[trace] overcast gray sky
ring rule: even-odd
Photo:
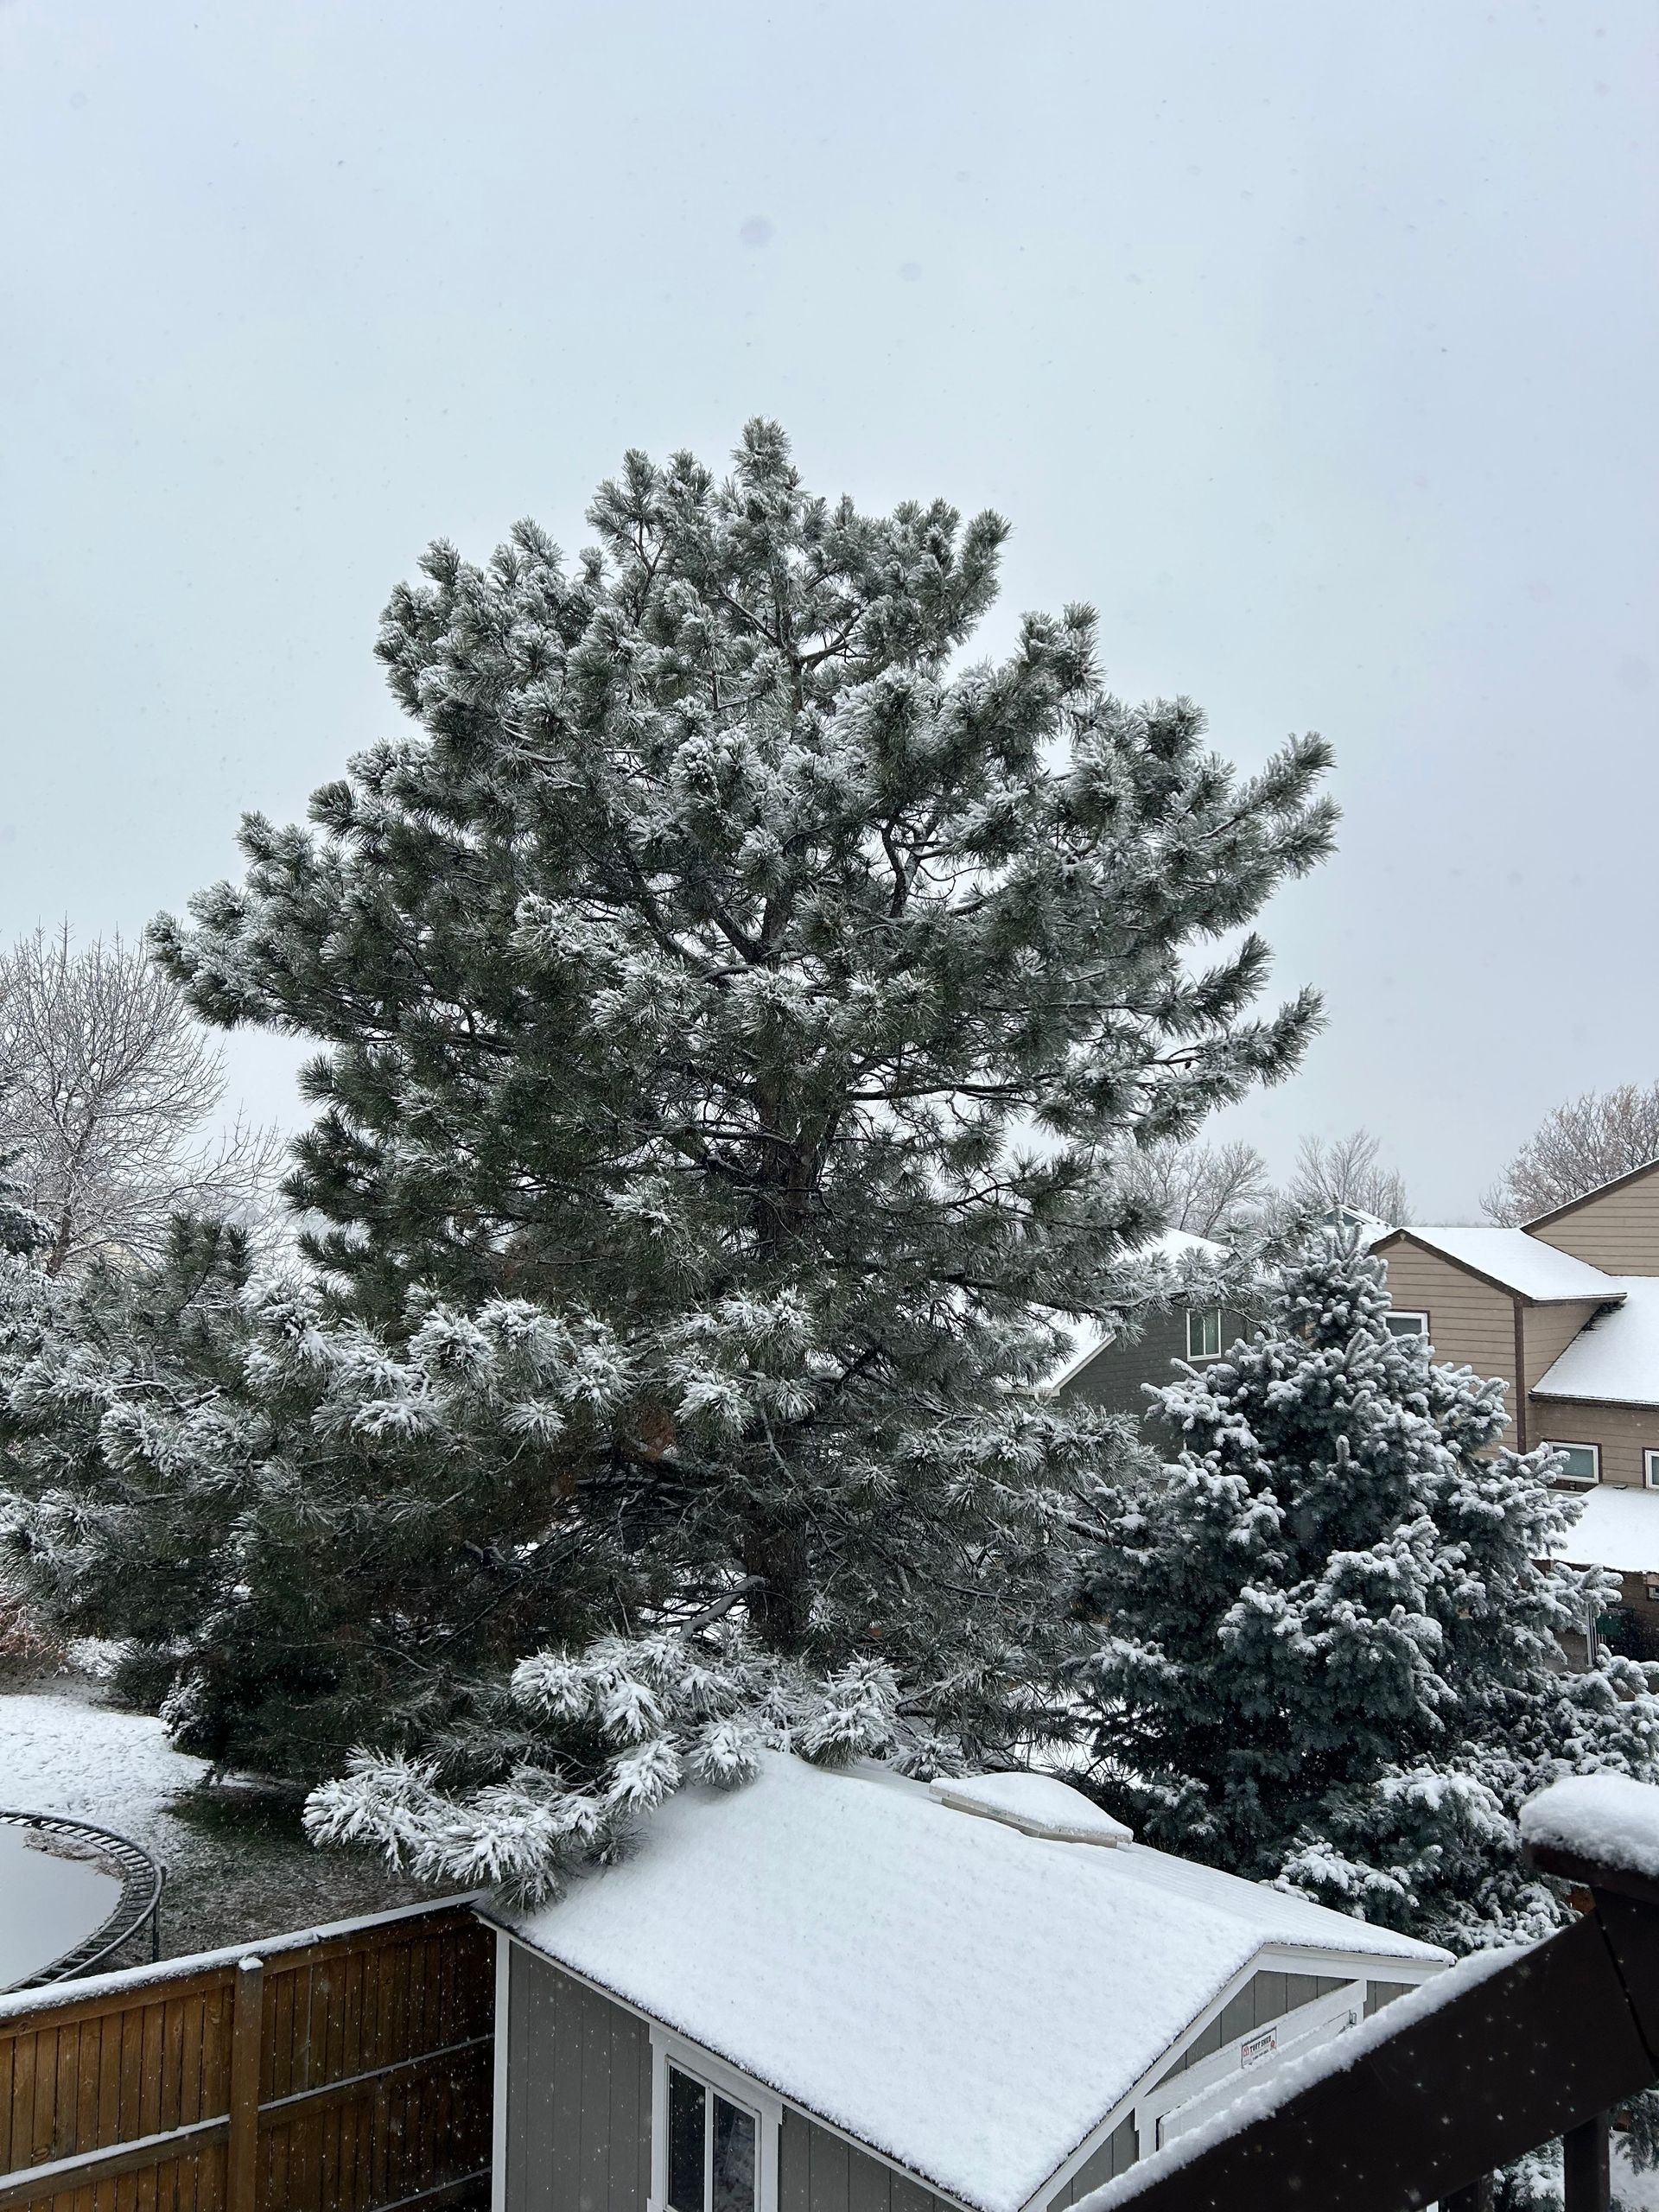
[[[873,507],[935,493],[1012,519],[1001,642],[1020,608],[1092,600],[1120,692],[1194,695],[1226,753],[1252,763],[1291,728],[1320,728],[1338,749],[1340,856],[1269,912],[1281,984],[1319,983],[1332,1023],[1297,1080],[1228,1117],[1282,1166],[1300,1131],[1370,1124],[1406,1173],[1422,1217],[1469,1216],[1501,1161],[1551,1103],[1583,1088],[1656,1077],[1658,316],[1654,278],[1659,12],[1649,0],[1537,5],[1208,0],[577,5],[350,0],[0,0],[0,238],[4,773],[0,781],[0,932],[67,915],[80,932],[127,931],[231,868],[239,809],[288,817],[393,714],[370,652],[379,607],[435,533],[481,556],[526,512],[575,547],[588,493],[630,443],[721,459],[749,413],[780,416],[813,483]],[[255,1108],[293,1116],[289,1047],[244,1044],[232,1065]]]

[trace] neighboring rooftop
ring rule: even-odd
[[[1219,1267],[1230,1257],[1230,1247],[1181,1230],[1169,1229],[1141,1247],[1122,1255],[1124,1263],[1150,1263],[1167,1270],[1170,1288],[1179,1287],[1179,1279],[1193,1270]],[[1045,1392],[1053,1394],[1072,1380],[1111,1339],[1101,1325],[1089,1321],[1071,1329],[1072,1350],[1041,1386]]]
[[[1567,1303],[1618,1299],[1624,1295],[1624,1282],[1518,1229],[1488,1226],[1426,1226],[1413,1224],[1395,1233],[1414,1240],[1535,1303]]]
[[[1045,1840],[936,1803],[925,1788],[868,1765],[837,1775],[772,1753],[754,1783],[729,1794],[683,1789],[651,1815],[640,1848],[620,1865],[583,1875],[558,1904],[502,1917],[530,1944],[982,2212],[1014,2212],[1174,2045],[1197,2017],[1265,1948],[1319,1972],[1322,1960],[1358,1955],[1412,1979],[1446,1955],[1299,1898],[1126,1841],[1109,1850]]]
[[[1603,1484],[1586,1491],[1580,1520],[1555,1548],[1555,1555],[1567,1563],[1580,1567],[1601,1567],[1623,1573],[1659,1573],[1659,1492],[1633,1487]]]
[[[1538,1380],[1532,1393],[1535,1397],[1563,1398],[1633,1405],[1659,1405],[1659,1276],[1610,1276],[1603,1278],[1622,1302],[1593,1318]]]

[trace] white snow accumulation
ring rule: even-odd
[[[1624,1302],[1595,1317],[1548,1368],[1535,1387],[1533,1395],[1647,1405],[1659,1404],[1659,1277],[1607,1277],[1608,1296],[1618,1295]]]
[[[1578,1522],[1554,1546],[1554,1555],[1571,1565],[1584,1567],[1598,1566],[1624,1573],[1659,1573],[1659,1492],[1625,1485],[1601,1484],[1587,1491]]]
[[[123,1888],[119,1876],[100,1861],[76,1854],[57,1839],[46,1839],[16,1827],[0,1826],[0,1991],[39,1973],[99,1930],[119,1904]]]
[[[1285,2064],[1250,2085],[1225,2107],[1098,2189],[1078,2198],[1072,2212],[1111,2212],[1157,2182],[1277,2110],[1318,2082],[1345,2071],[1412,2023],[1439,2009],[1516,1961],[1520,1947],[1484,1951],[1464,1958],[1451,1969],[1396,2000],[1350,2032]]]
[[[1555,1303],[1621,1298],[1624,1294],[1625,1283],[1518,1229],[1480,1226],[1412,1226],[1402,1234],[1472,1268],[1539,1303]]]
[[[562,1902],[504,1918],[529,1944],[983,2212],[1015,2212],[1266,1947],[1280,1964],[1319,1973],[1321,1955],[1374,1958],[1381,1979],[1392,1961],[1433,1969],[1446,1955],[1302,1900],[1129,1842],[1106,1850],[1039,1838],[936,1803],[925,1788],[866,1764],[837,1775],[772,1753],[755,1783],[727,1794],[687,1788],[649,1816],[639,1850],[621,1864],[581,1876]]]
[[[113,1711],[69,1696],[22,1694],[0,1697],[0,1808],[71,1815],[108,1827],[148,1846],[171,1796],[195,1783],[206,1770],[206,1762],[174,1750],[159,1719]]]
[[[1528,1844],[1553,1848],[1591,1862],[1659,1880],[1659,1789],[1618,1774],[1605,1773],[1570,1777],[1553,1785],[1526,1802],[1520,1815],[1522,1834]]]
[[[1077,1789],[1052,1775],[1030,1772],[1003,1772],[934,1782],[929,1793],[941,1804],[999,1820],[1026,1833],[1062,1840],[1111,1845],[1132,1840],[1133,1830],[1113,1818]]]

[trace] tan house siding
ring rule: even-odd
[[[1398,1309],[1427,1312],[1430,1339],[1437,1359],[1445,1363],[1470,1365],[1478,1376],[1503,1379],[1513,1402],[1516,1380],[1515,1299],[1511,1294],[1487,1283],[1426,1249],[1403,1241],[1380,1255],[1385,1262],[1390,1301]]]
[[[1646,1408],[1621,1407],[1586,1401],[1567,1401],[1534,1396],[1530,1402],[1529,1427],[1533,1446],[1548,1442],[1597,1444],[1601,1449],[1601,1479],[1606,1484],[1643,1486],[1644,1449],[1659,1449],[1659,1406]]]
[[[1566,1305],[1522,1306],[1522,1313],[1526,1380],[1529,1389],[1535,1388],[1547,1370],[1600,1309],[1595,1300]],[[1535,1417],[1529,1415],[1529,1427],[1535,1429]]]
[[[1659,1162],[1529,1228],[1528,1233],[1612,1274],[1659,1275]]]

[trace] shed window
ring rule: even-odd
[[[1647,1487],[1659,1491],[1659,1449],[1646,1449],[1643,1453],[1644,1480]]]
[[[1428,1333],[1428,1316],[1427,1312],[1394,1309],[1386,1317],[1385,1325],[1389,1334],[1398,1338],[1426,1338]]]
[[[653,2077],[652,2179],[649,2212],[776,2212],[781,2101],[772,2093],[698,2048],[660,2029],[652,2034]]]
[[[1578,1487],[1590,1487],[1599,1482],[1599,1447],[1592,1444],[1566,1443],[1551,1440],[1548,1447],[1560,1455],[1561,1464],[1557,1471],[1555,1479],[1560,1484]]]
[[[755,2212],[757,2117],[675,2066],[668,2068],[668,2202],[673,2212]]]
[[[1219,1357],[1221,1350],[1222,1318],[1220,1309],[1189,1310],[1186,1319],[1188,1357],[1193,1359]]]

